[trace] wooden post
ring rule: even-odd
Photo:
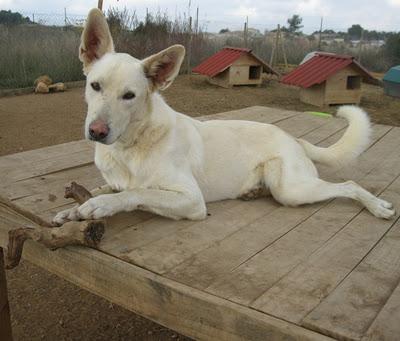
[[[102,10],[103,6],[103,0],[98,0],[98,9]]]
[[[246,18],[246,22],[244,24],[244,42],[246,49],[248,46],[248,15]]]
[[[196,21],[195,28],[196,26],[195,30],[196,36],[198,35],[199,31],[199,7],[197,7],[196,14]]]
[[[247,22],[245,22],[244,25],[244,32],[243,30],[244,38],[244,46],[247,47]]]
[[[288,64],[287,60],[286,51],[284,43],[284,38],[283,38],[281,30],[279,32],[280,37],[280,41],[282,52],[284,62],[286,69],[288,68]]]
[[[12,341],[12,334],[11,325],[9,304],[8,302],[7,287],[5,269],[3,248],[0,248],[0,340],[5,341]]]
[[[192,37],[192,18],[190,15],[189,20],[189,25],[188,30],[189,34],[187,48],[187,74],[191,74],[191,63]]]
[[[359,44],[358,58],[358,62],[361,63],[362,46],[363,45],[364,33],[364,28],[363,30],[362,28],[361,33]]]
[[[278,24],[276,32],[275,43],[273,46],[270,59],[270,63],[271,67],[272,67],[278,58],[278,50],[280,34],[280,24]],[[276,57],[275,59],[275,55],[276,53]]]
[[[323,21],[323,17],[321,17],[320,28],[319,33],[319,37],[318,50],[321,51],[322,34]]]

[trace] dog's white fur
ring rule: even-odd
[[[175,219],[204,219],[206,215],[206,202],[228,199],[257,196],[268,191],[280,204],[294,206],[321,201],[337,197],[348,197],[359,201],[376,217],[391,218],[395,213],[390,203],[376,197],[352,181],[341,183],[330,183],[320,179],[312,160],[331,165],[343,165],[355,158],[364,150],[369,141],[370,125],[367,115],[361,109],[351,106],[340,107],[338,115],[349,120],[349,128],[341,139],[329,148],[317,147],[301,139],[297,140],[273,125],[244,121],[233,121],[217,120],[201,122],[176,112],[166,104],[156,90],[167,88],[177,75],[184,56],[184,47],[176,45],[142,61],[125,54],[114,52],[112,39],[105,19],[101,12],[95,9],[89,13],[88,21],[82,36],[80,55],[87,76],[86,97],[88,108],[85,129],[87,138],[90,122],[100,119],[108,123],[110,131],[103,143],[96,143],[95,162],[111,190],[119,192],[96,196],[80,206],[58,213],[54,220],[60,225],[68,220],[99,218],[112,215],[122,211],[145,210]],[[136,98],[127,100],[121,97],[128,91],[133,92]],[[97,81],[102,89],[96,92],[90,85]]]

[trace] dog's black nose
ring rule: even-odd
[[[94,120],[89,126],[89,134],[91,138],[92,139],[96,141],[100,141],[104,139],[108,136],[109,132],[109,128],[107,124],[102,120]]]

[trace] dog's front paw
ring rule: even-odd
[[[376,198],[372,205],[368,206],[367,207],[372,214],[379,218],[387,219],[391,219],[395,217],[396,213],[396,212],[393,208],[393,204],[382,199],[378,198]]]
[[[78,214],[81,219],[99,219],[113,215],[120,211],[120,202],[114,198],[112,198],[108,195],[100,195],[100,196],[92,198],[87,201],[78,208]]]
[[[73,207],[72,208],[61,211],[54,217],[52,221],[53,225],[60,226],[69,221],[75,221],[79,220],[78,209],[79,205],[77,205]]]

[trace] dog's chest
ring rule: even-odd
[[[139,176],[134,157],[129,153],[121,151],[122,152],[117,152],[109,150],[99,147],[101,148],[96,148],[95,159],[95,164],[108,184],[114,189],[120,191],[135,187],[137,184]]]

